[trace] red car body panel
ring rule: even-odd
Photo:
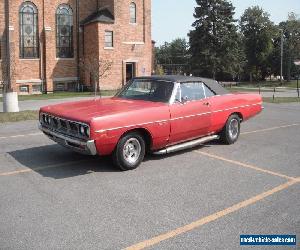
[[[45,113],[62,118],[85,123],[90,124],[90,139],[95,140],[97,151],[99,155],[108,155],[112,153],[121,137],[129,131],[140,129],[150,137],[151,141],[151,150],[155,151],[178,143],[211,134],[215,134],[221,131],[230,115],[237,112],[243,120],[247,120],[262,111],[262,97],[257,94],[227,94],[225,95],[218,95],[197,101],[192,101],[185,104],[177,103],[172,104],[115,98],[89,100],[49,106],[41,108],[40,112]]]

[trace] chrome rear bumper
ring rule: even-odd
[[[52,140],[61,145],[74,151],[82,154],[91,155],[97,155],[97,151],[94,140],[85,141],[67,136],[48,129],[40,125],[39,124],[39,129],[47,136]]]

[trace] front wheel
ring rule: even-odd
[[[118,167],[123,171],[131,170],[135,169],[140,165],[144,158],[145,154],[145,142],[143,138],[139,133],[133,132],[122,137],[118,143],[115,150],[113,154],[113,158],[114,164]]]
[[[240,134],[240,119],[238,115],[234,114],[228,118],[228,119],[220,135],[221,137],[220,139],[226,144],[230,145],[235,143],[238,139]]]

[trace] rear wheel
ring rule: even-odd
[[[228,119],[220,135],[221,137],[220,139],[226,144],[230,145],[235,143],[238,139],[240,134],[240,118],[238,115],[234,114],[228,118]]]
[[[122,137],[118,143],[116,148],[113,154],[113,158],[114,164],[118,167],[123,171],[132,170],[136,168],[140,165],[144,158],[145,154],[145,143],[144,139],[140,134],[136,132],[132,132]]]

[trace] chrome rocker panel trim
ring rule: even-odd
[[[159,151],[153,152],[154,155],[163,155],[176,152],[182,150],[192,148],[198,145],[214,140],[219,139],[219,136],[217,135],[210,135],[212,136],[208,136],[197,139],[190,141],[182,143],[168,147]]]
[[[48,129],[40,125],[39,124],[39,129],[50,139],[63,146],[76,152],[87,155],[97,155],[97,151],[94,140],[83,141],[78,139],[69,137]]]

